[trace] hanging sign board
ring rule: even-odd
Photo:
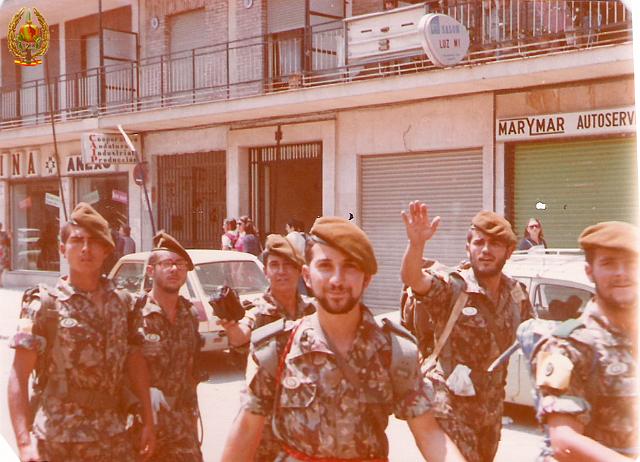
[[[94,204],[100,201],[100,198],[98,190],[94,190],[86,194],[82,197],[82,201],[87,203],[90,204]]]
[[[81,136],[81,151],[82,161],[86,164],[136,164],[136,157],[127,144],[122,135],[118,134],[92,133],[83,133]]]
[[[45,204],[51,206],[59,208],[62,206],[61,200],[59,196],[49,193],[45,193]]]
[[[467,54],[470,42],[469,34],[465,26],[453,18],[447,15],[438,13],[431,13],[422,17],[418,25],[419,36],[421,41],[422,46],[432,63],[439,67],[447,67],[457,65]]]
[[[128,196],[127,192],[122,191],[113,189],[115,190],[112,190],[112,200],[123,204],[128,204]]]

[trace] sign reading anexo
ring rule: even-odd
[[[434,65],[441,67],[453,66],[459,63],[467,54],[470,42],[469,34],[465,26],[460,23],[455,19],[447,15],[438,13],[431,13],[422,17],[418,25],[418,31],[422,46],[427,55]]]
[[[136,158],[134,153],[130,150],[122,136],[118,134],[90,133],[83,133],[81,137],[81,151],[82,161],[86,164],[131,164],[136,163]]]
[[[635,117],[635,110],[633,106],[626,107],[569,113],[540,115],[501,119],[497,119],[496,130],[496,140],[502,142],[556,137],[561,136],[576,136],[631,132],[635,131],[636,122]]]

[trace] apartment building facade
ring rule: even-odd
[[[11,280],[21,284],[33,278],[53,277],[61,271],[57,253],[47,249],[64,212],[51,196],[59,196],[69,210],[80,200],[90,200],[114,224],[130,222],[138,248],[149,248],[152,230],[144,195],[136,183],[132,164],[90,165],[81,162],[82,136],[88,133],[117,133],[118,124],[134,135],[149,174],[147,183],[155,226],[169,231],[190,247],[218,248],[222,221],[227,216],[252,215],[263,235],[284,231],[285,221],[295,216],[308,226],[321,214],[351,216],[372,238],[381,266],[366,300],[379,307],[394,307],[400,286],[398,268],[406,240],[399,214],[411,199],[424,199],[443,222],[429,249],[429,255],[451,265],[463,258],[466,230],[472,214],[483,208],[505,213],[520,234],[530,216],[540,217],[551,247],[573,247],[582,227],[603,219],[637,220],[635,111],[630,11],[619,1],[546,1],[496,0],[400,3],[385,11],[383,1],[255,0],[146,0],[123,2],[103,0],[103,11],[65,8],[62,0],[54,12],[32,2],[50,22],[49,87],[45,83],[44,67],[25,70],[16,67],[2,42],[0,219],[13,236]],[[420,18],[430,12],[445,12],[467,27],[471,42],[467,56],[454,67],[437,68],[424,53],[415,30]],[[47,88],[51,89],[62,179],[60,188],[55,168]],[[100,60],[99,22],[106,31]],[[4,21],[16,12],[3,6],[0,12]]]

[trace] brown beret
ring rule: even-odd
[[[311,237],[316,241],[338,249],[354,259],[365,273],[372,275],[377,272],[377,263],[372,245],[364,231],[354,224],[342,217],[318,217],[310,230]]]
[[[297,266],[300,267],[304,264],[304,258],[299,253],[289,239],[279,234],[272,234],[267,237],[265,245],[265,252],[271,253],[279,255],[289,259]]]
[[[494,212],[484,210],[477,213],[472,220],[472,227],[481,231],[485,234],[494,239],[505,243],[508,245],[515,245],[517,242],[517,238],[512,229],[511,225],[505,218]]]
[[[585,250],[590,248],[599,247],[627,251],[638,255],[640,252],[640,236],[639,229],[635,226],[625,222],[615,221],[608,221],[595,224],[584,229],[578,240],[580,246]]]
[[[115,244],[111,235],[108,222],[90,205],[81,201],[74,209],[70,216],[69,223],[73,225],[79,226],[86,230],[90,236],[99,239],[109,246],[111,250],[115,249]]]
[[[182,257],[187,262],[188,270],[194,270],[194,265],[189,255],[179,242],[173,237],[161,229],[153,238],[153,247],[152,251],[164,250],[172,252]]]

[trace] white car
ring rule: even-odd
[[[585,264],[583,251],[575,249],[555,249],[537,250],[526,252],[515,252],[505,266],[503,272],[523,283],[529,292],[530,298],[536,318],[561,321],[578,316],[595,292],[594,284],[587,278],[584,268]],[[505,402],[533,407],[533,384],[530,377],[528,364],[521,351],[517,350],[510,358],[508,369]]]
[[[229,345],[226,331],[216,323],[219,321],[208,302],[210,296],[216,288],[226,285],[236,290],[243,302],[258,298],[267,290],[269,283],[264,275],[262,263],[253,255],[241,252],[214,250],[196,250],[188,249],[187,251],[195,266],[194,270],[188,272],[187,280],[181,289],[181,295],[192,301],[198,311],[200,321],[199,330],[204,340],[203,351],[218,351],[228,349]],[[151,282],[146,275],[146,267],[150,252],[140,252],[123,256],[112,269],[109,276],[118,286],[132,293],[136,293],[151,289]]]

